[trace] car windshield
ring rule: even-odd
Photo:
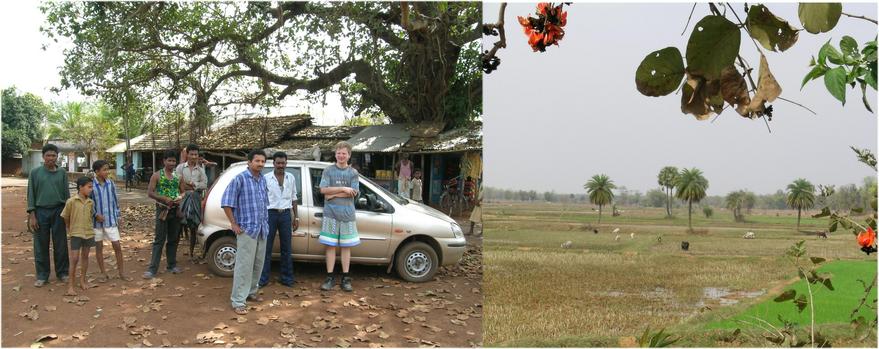
[[[410,202],[408,200],[400,196],[389,191],[382,186],[374,182],[366,177],[361,175],[359,180],[364,180],[368,182],[380,190],[393,200],[402,205],[406,205]]]

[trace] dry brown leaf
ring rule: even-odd
[[[265,325],[269,323],[271,321],[266,317],[261,317],[255,322],[260,325]]]
[[[742,74],[737,71],[734,66],[728,66],[721,72],[720,84],[721,94],[724,100],[731,105],[740,106],[747,106],[751,101],[748,91],[746,82]]]
[[[313,336],[309,338],[312,342],[321,342],[323,340],[323,336],[321,335],[316,335],[318,336]]]
[[[221,339],[224,335],[224,334],[211,331],[200,333],[196,337],[197,342],[201,344],[210,343],[215,343]]]
[[[236,321],[239,323],[244,323],[248,321],[248,319],[247,318],[243,316],[240,316],[236,318]]]
[[[684,114],[692,114],[699,120],[705,120],[714,114],[719,114],[723,108],[723,98],[720,92],[720,84],[719,80],[706,80],[699,75],[691,75],[688,71],[686,75],[687,80],[682,89],[681,109]]]
[[[143,339],[142,344],[147,347],[152,347],[152,343],[148,340],[147,339]]]
[[[466,326],[467,325],[466,322],[455,319],[451,319],[450,322],[456,325],[462,326]]]
[[[764,110],[766,102],[772,102],[781,94],[782,90],[780,86],[769,69],[765,55],[761,55],[759,77],[756,92],[748,108],[752,112]]]
[[[312,305],[312,302],[310,301],[304,301],[300,302],[300,307],[304,308],[308,307]]]
[[[349,342],[342,338],[339,338],[335,343],[335,345],[339,347],[346,348],[350,347],[351,344]]]
[[[415,319],[411,317],[406,317],[408,318],[403,318],[401,321],[407,324],[411,324],[415,322]]]
[[[162,347],[171,347],[172,344],[168,339],[164,338],[162,340]]]
[[[369,346],[369,348],[381,348],[383,347],[382,344],[378,343],[370,343]]]
[[[378,336],[382,339],[387,339],[391,336],[383,331],[379,331]]]
[[[224,324],[222,321],[215,326],[214,327],[215,330],[222,330],[228,328],[228,325]]]
[[[373,324],[366,327],[365,331],[369,333],[371,333],[383,327],[379,324]]]
[[[79,340],[82,340],[86,338],[89,334],[89,332],[81,331],[77,332],[72,335],[72,338]]]

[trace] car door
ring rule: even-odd
[[[393,224],[393,214],[385,211],[392,206],[379,196],[375,192],[369,185],[361,181],[360,188],[360,194],[356,200],[356,222],[361,243],[352,248],[352,259],[356,261],[369,262],[389,261],[388,251]],[[317,168],[310,168],[310,189],[312,193],[311,197],[313,204],[309,212],[309,255],[324,255],[324,246],[318,242],[323,216],[323,210],[324,202],[323,197],[320,193],[319,184],[323,169]],[[383,204],[386,210],[379,209]]]

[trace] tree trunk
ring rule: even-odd
[[[688,224],[690,232],[692,232],[693,231],[692,226],[692,200],[688,200]]]
[[[602,209],[602,205],[599,205],[599,217],[598,224],[601,224]]]
[[[671,217],[671,203],[670,205],[671,199],[671,189],[667,187],[666,189],[667,195],[667,217]]]
[[[797,232],[801,231],[800,230],[800,224],[801,214],[801,210],[802,209],[798,208],[797,225]]]

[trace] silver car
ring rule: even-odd
[[[360,176],[360,195],[355,199],[356,217],[361,244],[352,248],[352,264],[388,265],[388,273],[393,268],[405,281],[422,282],[431,280],[441,265],[453,265],[460,261],[466,249],[466,242],[461,227],[451,218],[435,209],[392,193],[367,178]],[[292,252],[294,260],[321,262],[325,260],[324,247],[318,240],[320,232],[323,208],[323,198],[318,188],[323,169],[333,164],[324,162],[289,160],[285,171],[295,175],[298,195],[298,215],[300,222],[298,229],[292,233]],[[230,166],[215,182],[204,198],[204,217],[197,234],[210,270],[220,276],[231,277],[234,269],[236,246],[236,240],[230,224],[220,205],[222,195],[233,178],[247,169],[246,162],[238,162]],[[273,259],[280,259],[280,239],[276,238],[272,247]],[[268,159],[262,174],[273,171],[272,161]]]

